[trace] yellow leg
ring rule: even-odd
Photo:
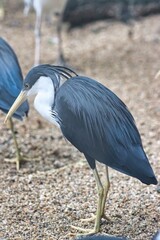
[[[10,118],[9,122],[11,131],[12,133],[13,138],[16,150],[16,161],[15,159],[16,163],[16,167],[18,171],[20,167],[20,162],[22,159],[21,152],[20,154],[20,149],[19,149],[16,137],[14,130],[14,127],[12,119]]]
[[[25,157],[27,156],[22,156],[20,149],[18,146],[18,144],[14,130],[14,125],[12,119],[10,118],[9,122],[9,126],[11,130],[14,142],[14,143],[16,150],[16,158],[10,159],[5,159],[6,162],[14,162],[16,163],[16,167],[17,171],[20,169],[20,165],[22,161],[28,161],[32,160],[36,161],[40,160],[38,158],[36,159],[37,158],[33,159],[32,157],[32,159]]]
[[[73,228],[77,230],[85,233],[90,234],[98,233],[100,230],[100,223],[102,211],[102,204],[104,196],[104,190],[99,176],[96,167],[93,171],[93,175],[94,174],[97,186],[98,194],[98,204],[96,213],[95,224],[93,229],[85,229],[73,226],[70,226]]]
[[[110,186],[109,175],[108,171],[108,167],[106,165],[106,176],[105,174],[106,179],[105,183],[103,185],[104,192],[103,197],[101,211],[101,217],[107,219],[105,220],[111,221],[105,214],[105,206],[106,200],[109,190]],[[95,221],[96,217],[96,215],[92,214],[93,215],[89,218],[85,219],[81,219],[81,222],[84,222]]]
[[[110,186],[109,175],[108,168],[106,165],[106,176],[105,174],[106,178],[106,181],[104,185],[103,184],[104,190],[104,194],[102,202],[101,215],[102,217],[108,220],[110,220],[105,214],[105,205],[107,196],[109,191]]]
[[[100,231],[100,224],[101,216],[102,206],[104,195],[104,189],[99,177],[98,173],[96,168],[95,167],[94,174],[96,181],[98,192],[98,197],[99,195],[98,201],[98,205],[96,214],[95,227],[94,225],[95,233],[96,233]]]

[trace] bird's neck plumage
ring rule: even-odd
[[[34,102],[34,106],[36,110],[40,113],[40,115],[50,122],[55,124],[55,125],[59,126],[52,114],[52,110],[55,98],[55,93],[54,86],[52,80],[48,77],[40,77],[35,84],[33,91],[36,96]]]

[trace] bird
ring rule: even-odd
[[[34,64],[35,66],[39,64],[40,60],[40,55],[41,35],[41,31],[42,19],[44,12],[51,13],[54,9],[54,11],[58,10],[59,14],[59,16],[57,24],[57,28],[58,46],[58,62],[62,63],[60,64],[65,64],[64,53],[63,55],[62,38],[61,32],[62,30],[62,22],[63,12],[65,8],[67,1],[68,0],[24,0],[24,15],[27,16],[31,7],[33,7],[35,11],[36,15],[35,28],[34,32],[35,36],[35,55]]]
[[[91,235],[93,236],[89,236],[79,237],[74,240],[127,240],[127,238],[123,237],[119,237],[104,235]]]
[[[90,236],[84,236],[76,238],[75,240],[129,240],[128,238],[122,237],[118,237],[106,235],[92,235]],[[153,236],[152,240],[160,240],[160,231],[159,231]]]
[[[11,47],[4,39],[0,37],[0,90],[0,109],[6,114],[17,97],[20,92],[21,89],[23,84],[23,78],[21,69],[19,64],[18,59],[14,51]],[[22,160],[22,156],[17,142],[16,136],[14,132],[14,126],[12,118],[10,118],[9,121],[10,128],[13,136],[14,142],[16,149],[16,166],[18,171],[20,166],[20,161]],[[13,115],[13,117],[19,120],[22,120],[24,116],[27,116],[29,109],[29,105],[27,101],[25,101],[20,107]]]
[[[110,90],[98,81],[85,76],[79,75],[70,68],[46,64],[42,64],[31,69],[26,76],[24,81],[22,90],[6,116],[5,123],[11,117],[19,106],[29,97],[35,94],[34,107],[45,119],[59,127],[64,137],[84,155],[94,175],[98,192],[98,204],[95,219],[95,224],[93,229],[84,229],[73,226],[71,227],[88,234],[96,233],[100,231],[100,222],[105,210],[105,204],[110,185],[108,167],[110,167],[120,172],[138,179],[145,184],[157,184],[157,180],[146,155],[144,151],[140,135],[137,128],[133,117],[124,103]],[[97,161],[105,165],[106,173],[106,182],[102,184],[96,165]]]
[[[160,230],[158,230],[156,234],[154,236],[152,240],[160,240]]]

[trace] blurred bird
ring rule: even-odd
[[[33,7],[36,13],[35,32],[35,56],[34,65],[38,65],[40,61],[40,52],[41,32],[42,16],[44,13],[45,12],[49,13],[53,12],[54,9],[55,13],[57,10],[59,13],[59,17],[57,25],[57,29],[58,45],[58,62],[62,64],[66,63],[65,62],[63,53],[62,42],[61,30],[62,28],[62,21],[63,11],[64,11],[67,0],[24,0],[25,7],[24,8],[24,13],[27,17],[29,11],[31,7]]]
[[[13,50],[4,39],[0,38],[0,109],[5,113],[7,113],[13,103],[20,92],[21,89],[23,84],[23,78],[20,66],[16,55]],[[17,170],[19,170],[20,160],[21,162],[22,157],[18,145],[14,131],[13,122],[11,118],[9,120],[10,128],[12,132],[13,137],[16,149],[16,162]],[[26,100],[13,115],[13,117],[18,118],[16,119],[22,120],[23,117],[28,114],[29,108],[28,102]]]
[[[127,238],[123,237],[108,236],[106,235],[96,235],[98,236],[94,235],[93,236],[79,237],[75,239],[78,240],[127,240]]]
[[[1,0],[0,1],[0,21],[4,19],[5,13],[4,6],[4,2]]]
[[[98,189],[98,204],[94,229],[85,231],[89,233],[95,233],[100,231],[100,221],[104,214],[105,203],[110,184],[108,172],[108,166],[123,173],[136,178],[145,184],[157,184],[157,181],[143,148],[140,136],[133,118],[131,114],[123,102],[110,90],[98,82],[90,78],[78,75],[70,69],[58,66],[52,66],[47,64],[38,66],[30,70],[24,81],[23,89],[8,113],[6,120],[11,117],[19,106],[31,95],[36,95],[34,102],[34,106],[39,113],[50,122],[56,124],[61,130],[64,137],[76,147],[79,151],[83,153],[93,171]],[[96,160],[106,165],[106,183],[102,185],[96,166]],[[84,229],[73,227],[83,232]],[[63,78],[68,80],[62,83]]]
[[[128,240],[126,239],[130,240],[128,238],[122,237],[109,236],[105,235],[92,235],[94,236],[89,236],[79,237],[74,240]],[[160,240],[160,231],[158,231],[154,236],[152,239],[153,240]]]
[[[160,240],[160,229],[155,235],[152,240]]]

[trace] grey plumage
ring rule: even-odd
[[[23,78],[21,69],[16,55],[12,48],[9,45],[3,38],[0,38],[0,108],[3,112],[7,113],[13,103],[20,92],[21,89],[23,85]],[[29,110],[29,106],[27,101],[25,101],[14,114],[13,117],[22,120],[23,117],[27,114]]]
[[[61,87],[57,93],[55,101],[54,111],[55,111],[61,120],[61,129],[65,137],[80,151],[85,155],[92,169],[95,168],[95,160],[103,163],[119,171],[136,178],[147,184],[156,183],[154,175],[143,149],[141,140],[133,118],[123,102],[112,92],[101,84],[93,80],[86,77],[78,76],[67,80]]]
[[[127,238],[123,237],[108,236],[106,235],[96,235],[98,236],[95,235],[93,236],[85,236],[76,238],[75,240],[127,240]]]
[[[0,108],[3,112],[7,114],[10,108],[19,94],[23,84],[23,78],[21,69],[19,64],[18,59],[14,51],[11,47],[4,39],[0,38]],[[19,149],[14,130],[14,125],[11,118],[10,118],[9,122],[10,124],[10,128],[13,136],[14,142],[16,149],[16,160],[17,170],[19,170],[20,161],[22,160],[22,157]],[[20,120],[22,120],[24,116],[28,114],[29,108],[28,102],[26,101],[14,112],[13,117],[14,117]]]
[[[152,239],[153,240],[160,240],[160,230],[158,231],[157,232]]]

